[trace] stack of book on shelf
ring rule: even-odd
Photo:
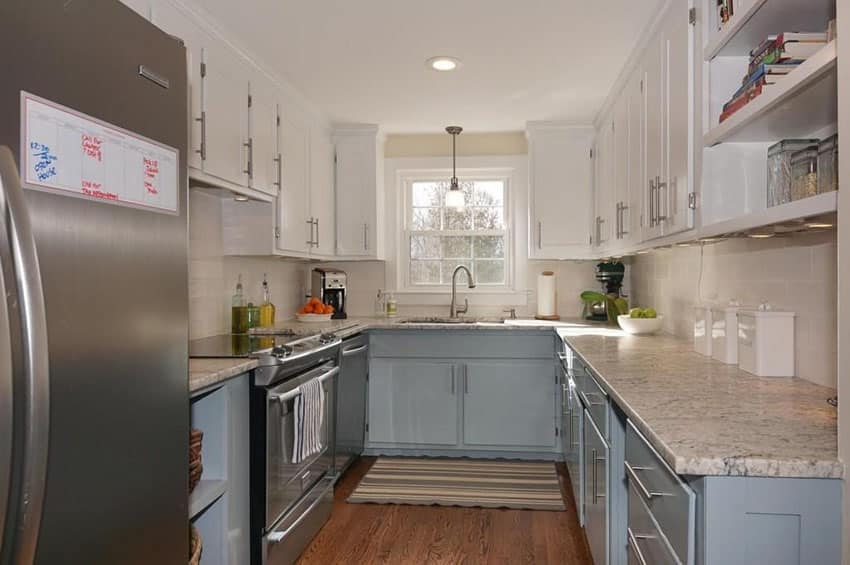
[[[724,106],[719,121],[723,122],[760,95],[770,91],[785,76],[824,46],[827,41],[827,33],[811,33],[787,32],[777,35],[772,35],[750,52],[750,61],[747,74],[743,79],[742,85]]]

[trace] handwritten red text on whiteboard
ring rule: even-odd
[[[102,160],[102,148],[103,140],[95,136],[86,134],[82,134],[82,148],[84,155],[95,159],[100,163]]]
[[[107,200],[118,200],[118,194],[102,190],[102,184],[97,182],[82,180],[82,193],[92,197]]]
[[[158,194],[159,191],[155,183],[160,171],[158,160],[149,158],[144,158],[144,184],[146,191],[150,194]]]

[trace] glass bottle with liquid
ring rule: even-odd
[[[263,328],[270,328],[274,326],[275,322],[275,307],[270,298],[270,291],[266,275],[265,273],[262,285],[262,302],[260,306],[259,319],[259,325]]]
[[[231,328],[232,333],[237,334],[243,334],[247,332],[248,328],[248,308],[246,299],[244,295],[243,290],[241,274],[239,274],[235,292],[232,297],[231,320],[232,321]]]

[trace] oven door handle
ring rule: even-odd
[[[328,481],[328,484],[323,488],[321,493],[301,515],[290,525],[284,531],[273,531],[267,535],[267,539],[270,544],[275,544],[280,542],[294,530],[313,511],[318,504],[322,502],[326,493],[333,488],[333,481]]]
[[[283,403],[284,402],[301,394],[300,390],[296,387],[291,390],[284,393],[269,395],[269,400]],[[335,376],[339,373],[339,366],[337,366],[315,378],[322,382],[323,382]]]

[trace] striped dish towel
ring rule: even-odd
[[[321,451],[323,447],[321,432],[324,415],[324,389],[319,379],[315,378],[297,387],[300,393],[294,400],[294,434],[292,462],[299,463]]]

